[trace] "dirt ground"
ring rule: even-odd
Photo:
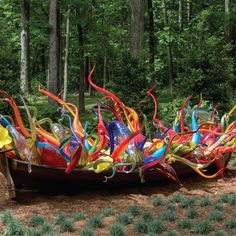
[[[6,210],[10,210],[16,218],[20,219],[23,223],[27,224],[32,215],[39,214],[46,216],[52,221],[54,220],[57,213],[62,212],[68,215],[72,215],[80,211],[84,211],[88,217],[98,213],[104,209],[109,207],[114,209],[116,213],[124,211],[129,206],[134,204],[139,206],[144,211],[152,212],[156,215],[165,210],[161,208],[157,209],[151,204],[151,199],[155,196],[159,195],[168,200],[173,194],[179,193],[199,199],[203,196],[207,196],[214,200],[224,193],[236,193],[236,167],[229,165],[226,170],[224,179],[203,179],[202,177],[196,176],[190,178],[182,179],[183,186],[180,186],[173,182],[166,181],[157,185],[146,185],[123,187],[116,186],[107,188],[95,188],[97,187],[87,189],[84,187],[80,193],[67,195],[65,194],[56,194],[45,192],[34,192],[22,191],[18,193],[18,197],[14,200],[8,199],[8,195],[4,178],[1,175],[0,182],[0,213]],[[227,206],[224,210],[224,216],[234,215],[235,207]],[[114,216],[104,218],[105,225],[111,225],[115,220]],[[126,228],[127,235],[136,235],[129,224]],[[85,221],[75,222],[76,227],[79,229],[84,227],[86,223]],[[97,235],[107,235],[106,228],[97,230]],[[202,208],[201,210],[203,215],[206,215],[206,209]],[[73,234],[65,233],[62,235],[79,235],[75,233]],[[178,213],[180,218],[182,213]],[[172,228],[171,223],[168,223]]]

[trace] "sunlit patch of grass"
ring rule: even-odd
[[[211,234],[211,236],[228,236],[228,235],[225,231],[221,230],[217,231],[216,231]]]
[[[211,200],[207,197],[205,195],[201,200],[199,205],[202,207],[208,206],[212,204]]]
[[[131,214],[129,213],[123,212],[125,213],[121,213],[117,215],[117,221],[119,224],[126,225],[133,223],[133,219]]]
[[[113,224],[110,229],[109,232],[109,236],[124,236],[125,234],[124,228],[123,225],[119,224]]]
[[[92,217],[88,220],[88,225],[94,228],[103,228],[104,224],[103,225],[102,217],[100,215],[96,215]]]
[[[30,220],[30,225],[34,227],[39,226],[45,223],[46,222],[46,218],[40,215],[33,215]]]
[[[17,220],[14,219],[12,220],[8,223],[6,228],[4,230],[4,235],[7,236],[15,236],[13,235],[19,236],[24,235],[24,230],[22,224]]]
[[[236,219],[229,219],[231,220],[227,220],[225,223],[225,227],[229,229],[236,229]]]
[[[197,217],[198,215],[198,213],[196,209],[194,208],[190,208],[192,209],[189,209],[187,213],[187,217],[190,219],[193,219]]]
[[[104,217],[106,217],[114,215],[114,209],[112,208],[107,208],[105,209],[101,212],[101,215]]]
[[[177,227],[183,229],[191,229],[192,228],[192,224],[190,220],[186,219],[184,219],[177,222]]]
[[[76,221],[78,221],[85,220],[85,216],[86,217],[84,212],[79,212],[77,213],[73,216],[73,220]]]
[[[212,228],[211,221],[208,220],[204,220],[200,222],[195,226],[194,232],[198,234],[207,234],[211,232],[212,230]]]
[[[1,220],[4,225],[6,225],[13,221],[14,220],[12,215],[10,211],[7,210],[6,212],[5,210],[1,216]]]
[[[83,231],[80,232],[80,236],[94,236],[95,234],[93,228],[89,227],[86,228],[81,230]]]
[[[196,200],[193,198],[187,198],[183,199],[180,203],[180,207],[182,208],[186,208],[185,209],[193,206],[194,205]]]
[[[164,205],[165,202],[164,201],[162,197],[158,196],[157,196],[153,198],[152,203],[153,206],[160,206]]]
[[[180,236],[180,233],[178,231],[174,230],[170,231],[169,231],[164,234],[164,236]]]
[[[223,215],[221,211],[216,210],[212,212],[211,213],[209,216],[209,220],[214,221],[222,221],[223,219]]]
[[[139,216],[141,213],[141,209],[136,205],[132,205],[127,208],[127,213],[129,213],[133,216],[136,217],[134,216]]]
[[[176,217],[175,216],[175,211],[168,210],[164,212],[161,218],[162,220],[167,221],[171,221],[169,222],[175,221]]]

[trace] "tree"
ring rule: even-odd
[[[21,84],[20,82],[21,92],[28,94],[30,89],[30,48],[29,44],[30,38],[29,26],[30,8],[30,0],[21,0],[21,22],[22,26],[21,33],[21,71],[20,78]]]
[[[144,23],[144,0],[131,0],[131,51],[134,56],[138,56],[139,54],[143,48],[143,43]]]
[[[179,24],[179,31],[181,32],[183,29],[183,0],[179,0],[179,20],[178,18]]]
[[[48,90],[52,93],[56,95],[58,95],[60,91],[60,81],[59,76],[60,70],[59,65],[60,67],[60,53],[59,46],[60,42],[59,27],[59,22],[58,11],[59,7],[58,0],[50,0],[49,3],[49,24],[50,28],[49,37],[49,54],[48,71],[49,69],[48,78]],[[48,103],[53,104],[53,102],[50,98]]]

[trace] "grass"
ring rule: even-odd
[[[40,215],[33,215],[30,220],[30,225],[34,227],[42,225],[46,222],[46,218]]]
[[[223,215],[221,211],[216,210],[212,212],[211,213],[209,216],[209,220],[214,221],[222,221],[223,219]]]
[[[164,201],[162,197],[158,196],[156,197],[154,197],[152,201],[152,205],[155,206],[160,206],[164,205],[165,202]]]
[[[208,220],[204,220],[200,222],[195,226],[194,232],[198,234],[207,234],[211,232],[212,230],[212,226],[210,221]]]
[[[101,215],[104,217],[106,217],[114,215],[114,209],[112,208],[107,208],[105,209],[101,212]]]
[[[102,217],[100,215],[96,215],[92,217],[88,220],[88,224],[90,227],[97,228],[102,228],[104,226],[102,221]]]
[[[85,220],[85,216],[84,212],[79,212],[75,214],[73,218],[74,221],[78,221]]]
[[[180,233],[175,230],[171,230],[173,231],[169,231],[164,234],[164,236],[180,236]]]
[[[117,215],[117,222],[122,225],[127,225],[133,223],[133,219],[131,214],[129,213],[123,212],[125,213],[121,213]]]
[[[40,232],[36,229],[34,228],[31,228],[27,229],[27,230],[24,235],[25,236],[41,236]]]
[[[165,211],[161,218],[161,219],[165,221],[169,221],[172,222],[176,220],[175,213],[175,211],[174,211],[169,210]]]
[[[52,224],[48,223],[50,222],[46,222],[40,227],[40,231],[41,235],[55,235],[55,234]]]
[[[148,233],[148,226],[147,222],[143,219],[139,219],[136,223],[135,221],[134,227],[134,231],[138,233],[144,233],[144,234]]]
[[[89,227],[86,228],[81,230],[83,231],[80,232],[80,236],[94,236],[95,234],[93,229]]]
[[[231,220],[227,220],[225,223],[225,227],[229,229],[236,229],[236,219],[229,219]]]
[[[191,229],[192,228],[192,224],[190,220],[186,219],[182,219],[184,220],[179,220],[181,221],[177,222],[177,227],[181,229]]]
[[[196,200],[193,198],[184,198],[186,199],[182,199],[182,201],[180,203],[180,207],[186,209],[193,206],[194,205]]]
[[[137,216],[141,214],[141,212],[140,208],[136,205],[132,205],[127,208],[127,213],[129,213],[133,216],[135,216],[133,217]]]
[[[165,226],[162,220],[154,220],[148,223],[148,232],[153,233],[163,233],[161,232],[165,231]]]
[[[176,206],[174,204],[170,203],[168,205],[167,203],[166,209],[168,210],[175,211],[176,210]]]
[[[14,235],[15,236],[19,236],[24,235],[24,230],[22,224],[17,220],[14,219],[10,221],[4,231],[4,235],[6,236],[10,236]]]
[[[227,236],[228,234],[223,230],[218,230],[220,231],[216,231],[211,234],[211,236]]]
[[[60,228],[60,232],[73,232],[75,231],[72,219],[71,219],[63,214],[64,213],[58,213],[55,221],[55,224],[59,226]]]
[[[109,236],[124,236],[125,234],[124,228],[123,225],[119,224],[113,224],[110,229],[109,232]]]
[[[179,203],[183,201],[184,199],[185,201],[185,197],[181,194],[176,194],[172,196],[170,200],[172,202]]]
[[[223,211],[224,209],[224,207],[221,202],[217,202],[214,206],[214,209],[219,211]]]
[[[189,209],[187,213],[187,217],[190,219],[193,219],[197,217],[198,215],[198,213],[196,209],[194,208],[190,208],[192,209]]]
[[[207,197],[204,196],[201,200],[199,205],[201,206],[199,207],[204,207],[208,206],[212,204],[211,200]]]
[[[1,216],[1,220],[4,225],[6,225],[13,221],[13,217],[10,211],[4,211],[2,215]]]
[[[154,220],[154,218],[153,214],[149,213],[150,212],[146,212],[141,215],[141,219],[145,221],[146,222],[150,222]]]

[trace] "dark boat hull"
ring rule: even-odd
[[[47,166],[41,165],[32,164],[32,170],[30,174],[28,171],[28,163],[20,160],[9,159],[9,166],[11,175],[14,183],[16,187],[21,188],[27,188],[43,186],[50,186],[62,188],[65,187],[73,187],[81,185],[85,185],[104,184],[105,176],[111,176],[112,172],[110,171],[106,171],[99,173],[95,173],[92,171],[78,169],[74,169],[70,174],[65,174],[65,169],[61,168],[55,168]],[[140,183],[140,179],[138,170],[128,174],[122,173],[116,173],[114,177],[108,180],[105,184],[123,183],[127,184]],[[144,172],[144,178],[146,182],[158,182],[167,178],[164,175],[156,170],[151,170]],[[195,173],[192,169],[178,162],[174,162],[173,166],[179,178],[186,176],[194,175]],[[231,154],[230,153],[225,154],[225,160],[226,166],[230,160]],[[213,164],[209,169],[209,174],[214,168]]]

